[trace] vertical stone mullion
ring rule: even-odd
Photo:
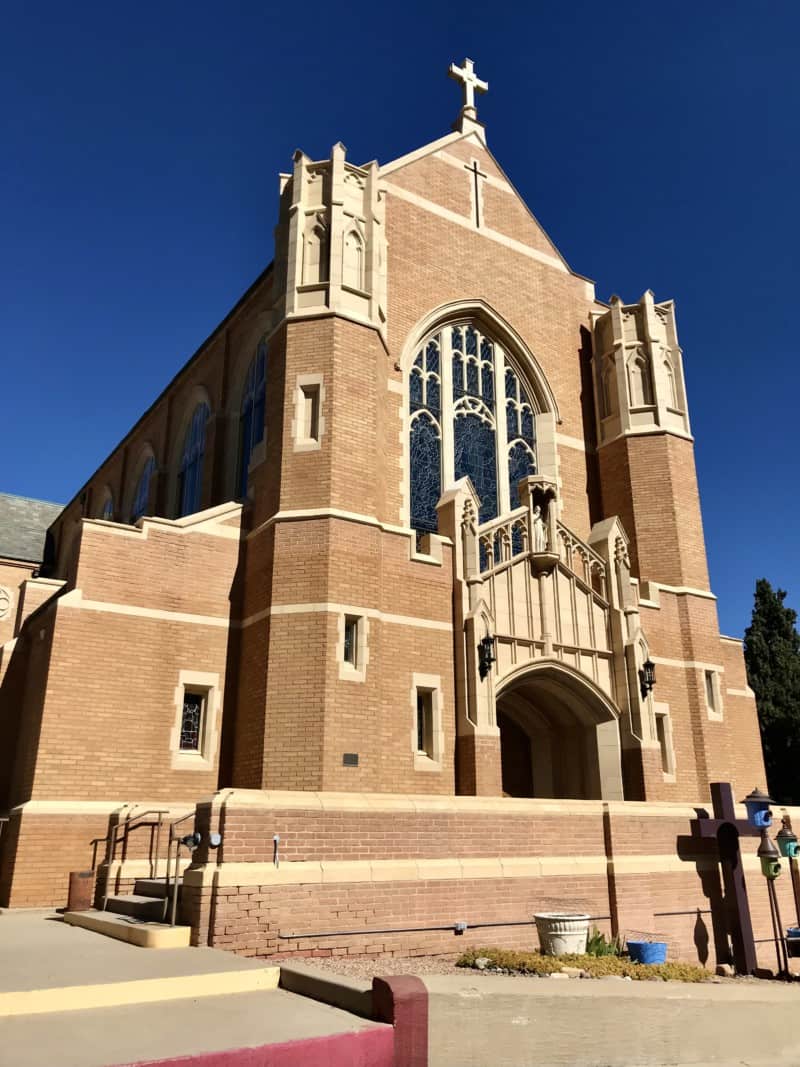
[[[510,509],[510,497],[507,428],[506,421],[505,377],[505,360],[504,351],[498,344],[494,344],[495,360],[495,425],[497,462],[498,508],[498,514],[502,515],[508,513]]]
[[[453,419],[454,415],[453,394],[451,326],[444,326],[440,334],[441,382],[441,433],[442,455],[442,493],[452,486],[455,480],[453,437]]]

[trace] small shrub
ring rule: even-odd
[[[548,975],[565,967],[581,968],[589,977],[596,978],[608,976],[630,977],[635,980],[674,980],[686,982],[703,982],[710,978],[709,972],[699,966],[681,962],[649,965],[638,964],[617,955],[587,955],[544,956],[537,952],[521,952],[505,949],[481,948],[467,951],[457,961],[457,966],[468,968],[475,967],[475,960],[482,957],[490,960],[488,967],[523,975],[528,974]]]
[[[591,934],[587,939],[586,954],[595,957],[617,956],[621,955],[622,947],[622,943],[620,938],[606,938],[604,934],[594,927]]]

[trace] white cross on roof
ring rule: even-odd
[[[464,102],[462,106],[462,114],[468,114],[472,117],[476,117],[475,92],[484,93],[488,91],[488,82],[482,81],[474,72],[474,60],[465,58],[463,67],[458,67],[454,62],[450,65],[448,73],[451,78],[462,83]]]

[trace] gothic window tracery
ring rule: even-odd
[[[410,523],[419,533],[437,530],[436,506],[446,483],[469,476],[480,500],[479,523],[483,523],[520,504],[518,485],[521,479],[536,472],[535,409],[526,385],[505,351],[473,322],[445,326],[422,343],[409,373],[410,465]]]
[[[303,284],[312,284],[328,281],[328,231],[324,219],[318,215],[309,222],[304,242],[302,278]]]
[[[185,436],[179,472],[178,485],[179,517],[191,514],[199,510],[201,498],[206,425],[209,415],[208,405],[203,402],[195,408]]]
[[[237,491],[240,498],[247,497],[247,488],[248,470],[253,449],[264,438],[265,420],[266,345],[261,343],[248,369],[243,390],[240,411],[239,446],[239,459],[237,483]]]

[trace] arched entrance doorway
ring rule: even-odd
[[[508,675],[500,684],[496,698],[497,722],[500,732],[503,793],[510,796],[582,799],[623,799],[618,711],[606,695],[585,677],[563,663],[550,661],[531,664]]]

